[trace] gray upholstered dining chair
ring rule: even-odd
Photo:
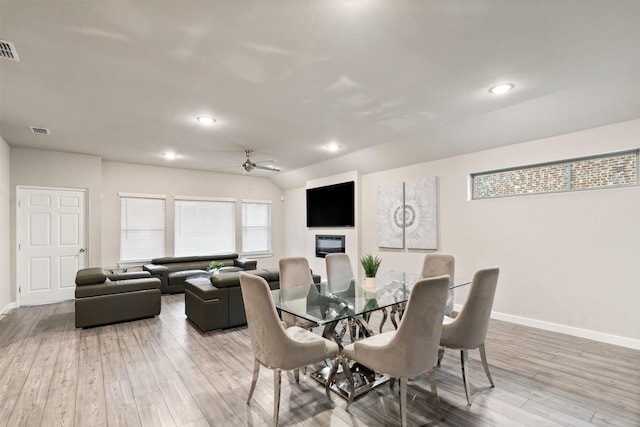
[[[485,341],[499,274],[499,268],[491,268],[477,271],[473,277],[470,290],[465,303],[455,318],[445,317],[445,323],[443,327],[440,342],[441,347],[461,350],[462,375],[467,402],[470,406],[470,385],[467,377],[469,372],[468,363],[468,350],[478,348],[485,373],[492,387],[495,387],[490,373],[485,351]],[[438,354],[438,363],[439,365],[444,352]]]
[[[274,404],[273,425],[277,427],[279,410],[280,394],[281,371],[292,370],[296,371],[305,366],[333,358],[333,366],[337,368],[339,348],[337,344],[299,327],[293,326],[285,329],[279,318],[271,295],[269,286],[264,278],[246,273],[240,273],[240,281],[254,358],[253,378],[247,401],[249,405],[253,395],[259,374],[260,364],[274,371]],[[327,397],[331,402],[329,385],[331,378],[327,382],[325,390]]]
[[[310,267],[306,258],[302,257],[288,257],[279,260],[280,289],[290,288],[296,286],[310,285],[314,283]],[[283,322],[289,327],[294,326],[298,326],[305,329],[310,329],[319,326],[315,323],[283,311],[281,314]],[[302,305],[306,305],[307,291],[299,295],[298,302]],[[289,304],[296,304],[296,297],[289,292]]]
[[[342,292],[348,290],[355,277],[352,268],[349,256],[345,253],[332,253],[326,255],[325,260],[327,275],[327,285],[330,292]]]
[[[454,283],[455,263],[455,259],[453,255],[441,253],[431,253],[425,255],[421,274],[423,278],[437,277],[443,275],[449,275],[450,277],[451,283]],[[445,315],[450,315],[453,309],[454,299],[453,289],[450,289],[449,294],[445,308]]]
[[[409,297],[404,315],[397,330],[372,336],[345,346],[343,350],[343,355],[381,373],[400,380],[400,409],[402,427],[406,426],[406,400],[408,379],[429,370],[430,389],[436,401],[437,415],[442,416],[435,379],[435,367],[440,336],[443,325],[444,309],[450,280],[447,275],[434,278],[422,279],[416,282]],[[352,397],[348,403],[347,408],[352,402]]]

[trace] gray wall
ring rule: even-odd
[[[3,138],[0,136],[0,237],[0,277],[0,313],[7,309],[12,301],[11,294],[12,283],[10,274],[11,268],[10,260],[13,246],[11,246],[9,236],[11,235],[10,226],[10,148]]]
[[[384,250],[377,247],[377,189],[380,184],[434,176],[439,177],[439,251],[456,255],[456,278],[470,278],[477,269],[499,265],[501,272],[494,308],[497,317],[516,322],[640,348],[640,311],[633,308],[640,306],[640,187],[525,196],[473,201],[468,200],[468,178],[470,173],[637,148],[640,131],[640,120],[636,120],[566,135],[360,176],[361,202],[359,228],[361,239],[361,254],[371,252],[382,257],[381,271],[390,270],[420,272],[425,251]],[[304,250],[295,241],[304,231],[304,224],[296,223],[296,229],[286,229],[285,244],[289,249]],[[304,211],[302,189],[286,191],[285,198],[298,201],[298,206],[287,205],[289,210]],[[463,303],[467,292],[457,292],[456,303]]]

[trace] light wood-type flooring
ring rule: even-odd
[[[247,327],[201,334],[184,317],[184,295],[163,296],[161,315],[154,318],[82,330],[75,328],[73,302],[19,308],[0,318],[0,426],[245,426],[265,426],[271,423],[273,403],[273,376],[270,370],[262,369],[253,401],[247,406],[246,399],[251,379],[252,358]],[[487,343],[487,354],[496,388],[489,388],[476,351],[470,353],[470,375],[474,390],[472,406],[467,406],[462,385],[458,352],[447,351],[436,376],[446,421],[436,420],[426,374],[415,378],[409,385],[408,412],[410,425],[497,426],[525,425],[538,426],[640,425],[640,352],[629,349],[492,320]],[[334,407],[328,403],[322,387],[305,375],[297,385],[291,372],[283,375],[280,426],[394,426],[399,424],[398,387],[381,386],[358,400],[346,411],[346,402],[334,394]]]

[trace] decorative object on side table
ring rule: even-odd
[[[363,256],[360,260],[361,263],[365,272],[365,286],[368,288],[375,288],[375,277],[382,261],[378,256],[374,256],[370,253]]]
[[[213,260],[209,265],[208,268],[209,272],[210,271],[214,274],[218,274],[220,268],[224,267],[226,265],[222,262]]]

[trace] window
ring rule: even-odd
[[[266,253],[271,252],[271,202],[267,201],[242,201],[242,253]]]
[[[555,162],[481,173],[471,175],[472,185],[472,199],[479,199],[518,195],[619,187],[625,186],[638,185],[638,150]]]
[[[225,253],[236,252],[235,243],[235,199],[214,199],[210,200],[183,198],[175,198],[175,256],[182,256]]]
[[[145,261],[157,257],[165,256],[165,210],[166,202],[164,196],[128,195],[120,194],[121,213],[120,222],[120,261]]]

